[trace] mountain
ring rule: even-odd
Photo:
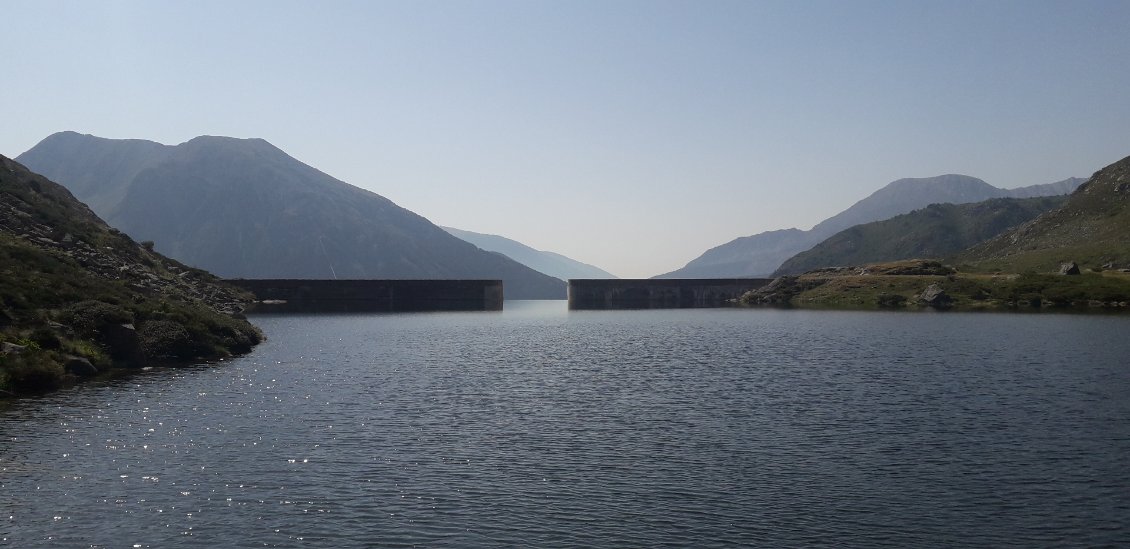
[[[820,268],[857,265],[920,258],[944,258],[995,236],[1008,229],[1064,204],[1068,198],[1062,196],[1020,199],[1016,198],[996,198],[981,202],[966,204],[935,204],[885,220],[856,225],[835,234],[810,249],[788,259],[773,273],[773,277],[802,273]]]
[[[765,277],[785,260],[819,242],[819,236],[812,232],[793,228],[766,232],[739,238],[709,250],[680,269],[653,278],[720,278],[743,277]]]
[[[995,187],[980,179],[962,175],[948,174],[929,178],[907,178],[894,181],[842,212],[818,224],[812,229],[813,233],[825,235],[821,240],[842,230],[859,224],[882,220],[936,203],[948,203],[955,204],[972,203],[1007,196],[1006,191]]]
[[[682,268],[655,278],[681,278],[767,276],[781,266],[784,261],[810,248],[838,232],[858,224],[883,220],[937,203],[952,203],[957,204],[979,202],[993,198],[1042,196],[1070,192],[1081,182],[1077,177],[1059,182],[1008,190],[995,187],[979,179],[963,175],[950,174],[927,178],[907,178],[894,181],[840,213],[818,224],[808,231],[793,229],[771,231],[741,238],[711,249]]]
[[[1054,271],[1064,262],[1077,262],[1082,268],[1101,269],[1105,267],[1130,268],[1130,156],[1101,169],[1071,194],[1063,206],[1006,232],[957,256],[955,260],[983,270],[1001,270],[1014,273],[1031,271],[1040,272]]]
[[[253,297],[209,274],[168,259],[109,227],[66,189],[0,155],[0,395],[55,389],[71,379],[90,376],[117,366],[138,366],[155,362],[212,359],[248,351],[263,335],[246,321],[234,317]]]
[[[183,262],[231,278],[331,278],[503,279],[508,299],[564,299],[565,282],[538,272],[499,254],[489,253],[451,235],[420,216],[374,193],[349,185],[296,160],[264,140],[203,136],[175,146],[137,140],[113,140],[67,132],[51,135],[17,159],[70,189],[108,222],[139,240],[155,242],[156,249]]]
[[[1028,198],[1046,196],[1069,195],[1077,188],[1088,180],[1084,178],[1073,177],[1057,182],[1023,187],[1012,189],[1007,191],[1009,197],[1016,198]]]
[[[617,277],[597,267],[574,260],[563,255],[552,252],[537,250],[520,242],[497,235],[484,234],[447,227],[442,227],[447,232],[484,250],[500,253],[535,270],[562,280],[577,279],[611,279]]]

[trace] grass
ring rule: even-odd
[[[951,299],[946,308],[958,310],[1003,310],[1023,308],[1098,308],[1130,311],[1130,273],[1110,271],[1088,272],[1074,276],[1034,273],[1016,274],[951,272],[947,274],[916,274],[927,271],[915,269],[914,265],[936,265],[936,262],[906,261],[868,266],[864,269],[815,271],[801,275],[783,292],[776,295],[776,302],[798,307],[817,308],[884,309],[921,309],[929,307],[919,302],[919,297],[926,288],[936,284]],[[757,304],[767,289],[744,295],[743,302]]]

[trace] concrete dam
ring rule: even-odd
[[[568,307],[572,310],[685,308],[728,307],[744,293],[766,286],[773,279],[746,278],[742,279],[572,279],[568,281]]]
[[[226,281],[253,293],[258,302],[247,312],[396,312],[419,311],[500,311],[503,307],[503,284],[501,280],[318,280],[296,279],[230,279]]]

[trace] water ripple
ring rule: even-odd
[[[836,547],[1116,545],[1130,536],[1130,372],[1125,367],[1125,318],[1049,315],[932,315],[738,310],[566,312],[556,304],[528,304],[503,314],[336,315],[259,317],[270,340],[249,357],[214,366],[151,373],[23,401],[0,416],[0,545],[112,547],[222,546],[239,547],[650,547],[823,546]]]

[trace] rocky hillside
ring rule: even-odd
[[[946,203],[959,204],[985,201],[993,198],[1047,196],[1065,194],[1074,189],[1083,180],[1075,178],[1053,183],[1006,190],[995,187],[979,179],[962,175],[951,174],[927,178],[910,178],[894,181],[840,213],[818,224],[808,231],[795,229],[777,230],[739,238],[710,250],[678,270],[656,277],[669,278],[767,276],[781,266],[783,262],[843,230],[858,224],[884,220],[933,204]]]
[[[300,278],[323,279],[408,278],[431,279],[503,279],[507,298],[565,298],[565,283],[503,256],[483,251],[377,194],[349,185],[302,163],[263,140],[202,136],[173,147],[139,140],[112,140],[66,132],[50,136],[17,159],[67,187],[110,223],[140,241],[154,241],[157,250],[183,262],[231,278]]]
[[[206,273],[164,257],[107,225],[65,189],[8,158],[0,157],[0,391],[7,394],[50,390],[79,377],[93,376],[116,367],[134,367],[146,364],[214,359],[247,351],[262,339],[259,331],[244,320],[233,317],[252,297]]]
[[[1130,156],[1097,171],[1089,181],[1072,193],[1064,206],[1040,216],[958,256],[956,261],[981,269],[1015,272],[1042,272],[1055,271],[1062,263],[1075,262],[1085,270],[1094,269],[1130,268]]]
[[[537,271],[562,280],[577,279],[609,279],[617,277],[597,267],[578,261],[557,253],[535,249],[522,243],[502,236],[472,232],[448,227],[442,227],[449,233],[484,250],[500,253]]]
[[[787,260],[772,276],[802,273],[821,268],[875,263],[917,258],[941,258],[948,257],[995,236],[1010,228],[1062,205],[1067,200],[1063,195],[1025,199],[1000,198],[969,204],[936,204],[882,221],[856,225],[837,233],[810,249]]]

